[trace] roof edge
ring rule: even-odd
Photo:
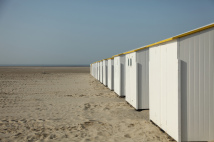
[[[163,43],[174,40],[175,39],[181,38],[195,33],[208,29],[212,28],[213,26],[214,28],[214,23],[207,25],[193,30],[180,34],[176,36],[170,37],[172,38],[165,39],[155,43],[147,45],[137,49],[133,50],[123,53],[123,54],[127,54],[141,50],[147,48],[157,45]]]

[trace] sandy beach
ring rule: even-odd
[[[122,142],[173,141],[170,137],[149,121],[149,110],[135,111],[134,108],[127,104],[124,98],[119,98],[114,92],[110,90],[91,76],[89,72],[89,67],[0,67],[0,142],[15,141],[19,142],[22,141],[51,141],[84,142],[88,141],[105,142],[109,141]]]

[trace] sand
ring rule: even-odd
[[[149,121],[149,110],[137,111],[127,103],[124,98],[120,98],[112,91],[95,79],[89,74],[89,67],[0,67],[0,141],[63,141],[68,142],[93,141],[102,142],[111,141],[122,142],[159,141],[171,141],[170,137]]]

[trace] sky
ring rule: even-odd
[[[0,0],[0,65],[86,65],[102,59],[108,58],[114,55],[128,51],[177,35],[214,22],[214,0]]]

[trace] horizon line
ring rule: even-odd
[[[61,64],[0,64],[0,67],[90,67],[90,65],[88,64],[79,64],[81,65],[76,64],[72,65],[73,64],[63,64],[65,65]]]

